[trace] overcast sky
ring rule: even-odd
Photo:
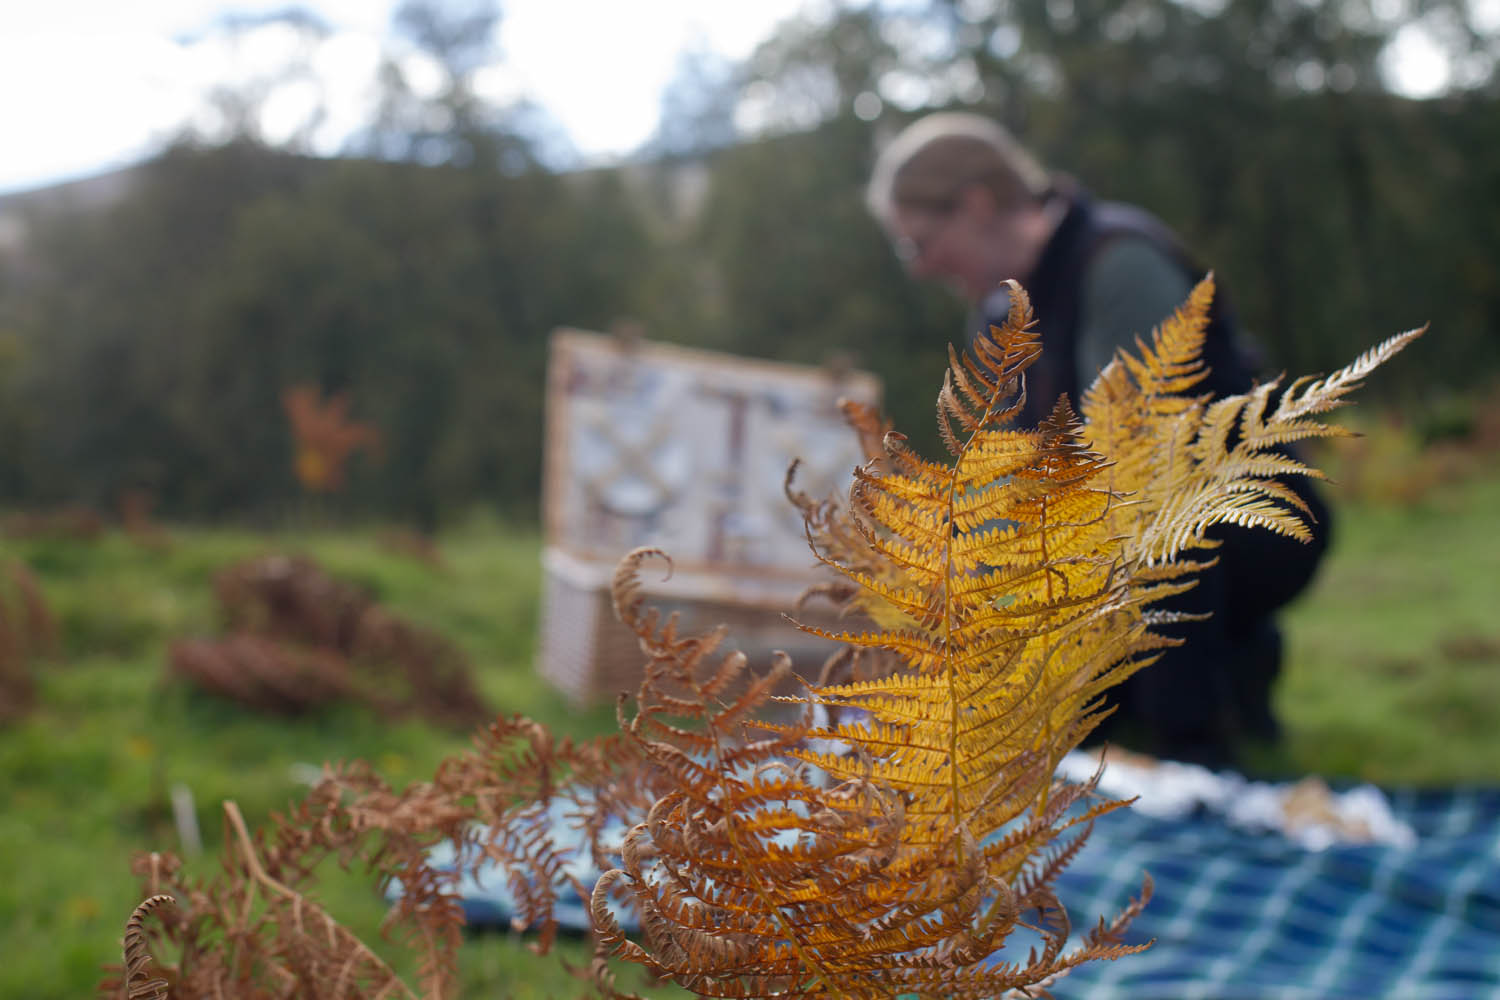
[[[141,159],[188,123],[207,124],[205,94],[215,86],[267,75],[293,57],[296,40],[291,30],[266,29],[244,38],[236,48],[211,30],[226,10],[249,13],[285,9],[289,0],[252,0],[231,4],[206,0],[0,0],[0,192],[22,189],[97,172]],[[492,98],[531,97],[565,127],[578,151],[591,160],[629,152],[650,136],[656,124],[662,87],[674,73],[678,52],[691,45],[741,59],[783,19],[800,11],[824,9],[830,0],[504,0],[499,39],[501,63],[480,75],[481,92]],[[352,129],[367,119],[373,98],[372,81],[396,0],[308,0],[304,4],[334,29],[312,58],[317,80],[278,91],[263,119],[270,140],[284,138],[320,102],[328,111],[312,146],[316,152],[334,154]],[[1395,84],[1417,97],[1432,93],[1447,81],[1443,60],[1431,42],[1413,33],[1392,46],[1390,67]],[[1476,0],[1499,19],[1500,0]],[[420,84],[422,66],[411,65],[411,78]]]
[[[23,189],[135,161],[205,111],[205,93],[216,84],[266,73],[291,56],[292,32],[260,32],[233,49],[209,31],[225,10],[252,13],[285,9],[288,0],[227,4],[202,0],[0,0],[0,191]],[[502,64],[480,78],[488,97],[532,97],[563,124],[580,153],[594,158],[628,152],[649,137],[656,124],[661,90],[674,71],[678,52],[690,45],[715,50],[730,58],[742,58],[782,20],[821,0],[629,0],[504,0],[499,39]],[[371,83],[395,0],[310,0],[304,4],[331,25],[336,33],[316,51],[318,83],[290,89],[267,108],[269,132],[298,123],[319,87],[330,116],[318,135],[319,152],[335,152],[347,131],[365,119],[372,97]]]

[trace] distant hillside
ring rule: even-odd
[[[31,217],[59,211],[106,209],[126,197],[154,160],[149,160],[88,177],[0,195],[0,252],[17,251],[24,245]],[[581,179],[616,173],[635,197],[665,213],[668,221],[679,224],[696,216],[707,194],[709,170],[704,159],[674,158],[661,162],[630,162],[617,167],[589,168],[574,173]],[[285,153],[286,157],[303,159],[295,154]]]
[[[114,204],[126,195],[137,180],[143,165],[132,165],[88,177],[32,189],[0,195],[0,250],[14,250],[23,244],[27,230],[27,219],[40,212],[50,212],[62,209],[97,209]]]

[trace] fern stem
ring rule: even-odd
[[[250,834],[236,803],[226,799],[223,807],[226,820],[234,833],[240,849],[241,858],[247,872],[255,883],[298,906],[305,900],[304,896],[272,877],[261,865]],[[355,953],[366,960],[385,977],[387,985],[396,985],[409,1000],[419,1000],[418,996],[394,973],[387,964],[356,937],[348,932],[324,913],[331,935],[343,930],[341,935]],[[441,993],[436,988],[431,1000],[441,1000]],[[247,916],[251,896],[247,896]]]

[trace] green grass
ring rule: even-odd
[[[1494,470],[1461,484],[1436,489],[1412,507],[1370,506],[1337,510],[1334,548],[1310,594],[1286,615],[1290,648],[1287,676],[1277,691],[1277,705],[1289,736],[1277,762],[1288,770],[1354,777],[1392,785],[1500,781],[1500,542],[1495,511],[1500,510],[1500,474]]]
[[[364,757],[397,785],[431,776],[441,758],[469,747],[468,733],[442,731],[417,721],[394,724],[350,705],[294,720],[262,717],[163,681],[167,642],[176,636],[214,634],[219,626],[210,583],[215,571],[230,562],[265,551],[307,551],[338,577],[360,583],[399,614],[457,640],[472,659],[485,695],[497,711],[529,714],[560,731],[587,736],[614,726],[612,706],[580,713],[548,688],[531,667],[538,608],[538,541],[533,535],[481,528],[444,538],[445,573],[380,549],[372,533],[263,537],[227,531],[179,531],[167,552],[151,551],[115,534],[94,542],[52,540],[11,543],[8,549],[34,567],[61,625],[62,655],[39,668],[38,709],[0,733],[0,918],[0,996],[76,997],[88,994],[102,962],[115,961],[124,918],[139,899],[127,864],[133,851],[178,847],[167,796],[179,782],[192,790],[208,850],[194,869],[210,875],[221,839],[221,800],[233,798],[254,826],[301,795],[295,767]],[[473,938],[465,947],[464,970],[473,995],[576,995],[576,985],[554,960],[539,960],[504,935]],[[320,890],[332,911],[368,940],[374,938],[384,909],[368,881],[333,870]],[[565,941],[561,950],[579,964],[587,959],[581,944]]]
[[[498,711],[529,714],[563,732],[589,736],[613,725],[610,707],[578,713],[536,677],[532,666],[538,607],[538,542],[534,535],[479,524],[441,539],[447,572],[384,551],[369,531],[264,537],[228,530],[178,530],[168,551],[151,551],[115,534],[94,542],[30,541],[6,546],[35,569],[63,627],[62,654],[39,668],[39,706],[29,717],[0,731],[0,992],[0,996],[77,997],[88,995],[102,962],[115,961],[124,919],[139,899],[127,866],[132,851],[177,847],[167,793],[178,782],[192,789],[208,849],[196,869],[209,874],[221,838],[221,800],[233,797],[253,825],[302,794],[293,766],[365,757],[397,784],[429,777],[440,759],[469,745],[467,737],[414,722],[392,725],[361,709],[346,707],[295,720],[265,718],[162,682],[166,645],[173,637],[216,632],[211,575],[229,562],[263,551],[307,551],[337,576],[365,585],[398,613],[455,639],[473,659],[483,690]],[[1250,758],[1262,773],[1313,773],[1394,783],[1500,782],[1500,624],[1493,611],[1500,572],[1500,540],[1492,530],[1500,499],[1500,469],[1458,485],[1437,490],[1416,507],[1342,506],[1334,551],[1310,594],[1287,618],[1290,656],[1277,701],[1288,731],[1285,745]],[[470,937],[460,958],[467,997],[573,996],[579,991],[554,958],[535,958],[512,935]],[[369,940],[384,910],[366,880],[334,871],[320,889],[329,909]],[[585,960],[581,943],[566,940],[559,949],[576,964]]]

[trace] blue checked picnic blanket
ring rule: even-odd
[[[1129,929],[1129,942],[1156,941],[1148,951],[1116,961],[1088,963],[1050,987],[1058,1000],[1475,1000],[1500,997],[1500,789],[1386,792],[1390,813],[1417,836],[1403,846],[1338,844],[1314,851],[1282,835],[1231,824],[1215,809],[1164,818],[1134,808],[1100,817],[1089,842],[1059,880],[1058,889],[1076,928],[1086,929],[1101,915],[1112,916],[1140,891],[1143,872],[1149,871],[1156,885],[1154,898]],[[510,917],[503,876],[464,880],[465,910],[472,925],[506,924]],[[585,902],[571,898],[557,912],[564,927],[588,928]]]
[[[1151,903],[1130,927],[1130,942],[1156,941],[1146,953],[1079,968],[1052,987],[1057,1000],[1298,1000],[1471,1000],[1500,997],[1500,789],[1387,792],[1392,813],[1416,834],[1416,844],[1399,846],[1337,844],[1311,851],[1280,835],[1235,829],[1214,814],[1160,819],[1128,809],[1101,817],[1087,846],[1059,880],[1058,891],[1078,927],[1117,911],[1139,892],[1142,870],[1150,872],[1157,887]]]

